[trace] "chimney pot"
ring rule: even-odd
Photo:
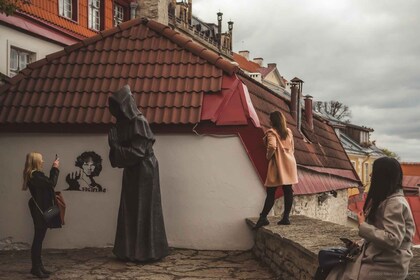
[[[248,61],[249,59],[249,53],[251,53],[247,50],[241,50],[243,51],[239,51],[239,55],[240,55],[247,59]]]
[[[253,61],[258,64],[262,67],[263,63],[263,58],[254,58]]]

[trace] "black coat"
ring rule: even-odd
[[[32,172],[30,179],[28,181],[27,185],[32,196],[28,203],[35,227],[43,227],[47,226],[43,218],[41,212],[35,204],[33,200],[35,200],[40,209],[44,211],[52,205],[55,197],[54,189],[57,183],[59,173],[59,169],[52,167],[50,171],[50,177],[47,177],[44,173],[40,171],[36,171]],[[48,226],[55,228],[61,227],[61,222],[60,217],[56,217]]]
[[[124,260],[139,261],[149,261],[158,260],[168,255],[169,251],[162,212],[158,161],[154,155],[152,146],[155,140],[147,121],[136,107],[128,86],[110,97],[110,111],[116,114],[117,122],[115,126],[111,128],[109,135],[110,153],[110,162],[113,167],[124,168],[122,184],[122,189],[115,242],[113,252],[117,257]]]

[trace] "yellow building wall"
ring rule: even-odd
[[[376,161],[376,157],[369,156],[365,155],[358,155],[348,154],[349,158],[355,169],[360,179],[361,180],[366,192],[369,190],[370,184],[370,175],[372,171],[372,166],[375,159]],[[356,195],[354,194],[359,194],[359,190],[356,188],[349,188],[348,191],[349,196]]]

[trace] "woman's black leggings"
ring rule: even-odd
[[[41,227],[37,226],[39,227],[35,227],[35,230],[34,237],[31,249],[31,254],[32,266],[34,267],[38,266],[42,264],[41,253],[42,249],[42,245],[45,235],[46,235],[47,227]]]
[[[283,219],[288,219],[289,217],[293,202],[293,192],[292,185],[283,185],[282,188],[283,188],[284,198],[284,210]],[[266,217],[272,208],[274,204],[277,187],[267,187],[266,190],[266,194],[267,192],[266,198],[261,216]]]

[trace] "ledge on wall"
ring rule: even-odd
[[[345,237],[355,241],[361,239],[358,235],[358,230],[348,227],[330,222],[323,221],[303,216],[292,216],[290,220],[292,224],[279,226],[277,223],[281,217],[269,217],[270,225],[264,227],[257,230],[253,252],[256,257],[269,266],[280,279],[313,279],[316,270],[318,265],[317,255],[320,249],[328,247],[344,246],[339,237]],[[410,270],[407,279],[419,279],[420,273],[420,249],[413,249],[414,257],[410,264]],[[252,229],[258,218],[250,218],[245,220]]]

